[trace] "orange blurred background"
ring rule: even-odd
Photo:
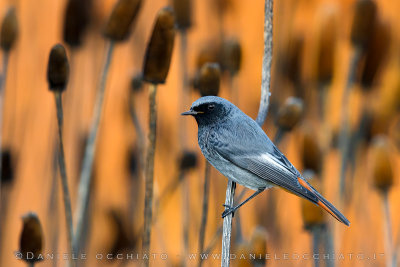
[[[11,51],[6,85],[3,118],[2,146],[11,148],[16,165],[15,181],[7,190],[7,213],[3,215],[1,266],[24,266],[24,262],[16,259],[13,254],[19,247],[19,236],[22,225],[21,216],[29,211],[36,212],[41,220],[45,239],[44,253],[52,253],[50,227],[52,220],[57,220],[59,232],[58,253],[67,252],[62,197],[58,188],[58,213],[49,215],[49,203],[53,177],[54,147],[57,141],[56,130],[56,111],[52,93],[47,88],[46,74],[49,51],[54,44],[62,41],[62,27],[66,0],[41,0],[35,1],[1,0],[0,5],[0,19],[10,5],[15,5],[19,24],[19,36],[15,48]],[[86,266],[122,265],[121,261],[95,260],[95,253],[107,253],[116,235],[108,216],[110,208],[126,214],[129,206],[130,180],[143,178],[129,178],[128,155],[134,145],[135,132],[128,112],[131,76],[141,70],[146,47],[157,11],[170,2],[166,0],[149,1],[145,0],[129,40],[116,45],[108,78],[103,116],[98,136],[91,216]],[[334,130],[340,126],[341,98],[346,81],[351,51],[349,39],[354,1],[312,0],[302,1],[288,0],[274,2],[274,50],[271,93],[278,103],[283,103],[286,97],[295,94],[291,85],[282,78],[277,79],[278,65],[287,52],[288,45],[297,35],[304,39],[300,71],[305,91],[315,91],[313,80],[316,41],[323,18],[332,11],[335,17],[337,36],[334,77],[328,93],[327,120]],[[219,41],[221,26],[225,36],[238,38],[242,47],[242,66],[236,81],[239,92],[239,107],[252,118],[256,117],[259,105],[263,48],[263,35],[264,1],[225,0],[226,8],[220,25],[215,0],[194,0],[193,5],[193,25],[188,34],[188,56],[189,76],[193,76],[196,69],[196,57],[201,49]],[[349,202],[343,203],[337,197],[340,157],[338,149],[330,149],[325,155],[323,173],[323,194],[342,211],[351,222],[351,227],[346,227],[331,218],[327,219],[334,232],[336,252],[344,254],[346,259],[336,262],[337,266],[384,266],[386,260],[378,255],[376,260],[349,259],[349,253],[363,253],[367,256],[384,252],[383,212],[379,194],[371,185],[371,159],[367,156],[356,162],[354,185]],[[101,31],[115,0],[95,0],[90,26],[82,47],[73,51],[67,49],[71,72],[69,84],[64,95],[65,123],[64,127],[66,159],[73,211],[76,205],[81,142],[90,125],[95,93],[103,60],[105,44]],[[203,189],[204,161],[197,144],[197,127],[194,119],[182,118],[180,104],[179,37],[177,33],[171,66],[166,84],[159,86],[157,98],[158,107],[157,144],[155,164],[155,196],[159,195],[178,175],[179,139],[179,120],[187,120],[187,145],[198,153],[198,167],[188,175],[190,188],[189,237],[190,242],[189,253],[197,253]],[[267,249],[271,256],[267,266],[313,266],[313,260],[284,260],[283,255],[311,253],[311,236],[303,227],[300,199],[282,190],[271,189],[275,191],[277,210],[274,220],[281,230],[280,240],[267,241]],[[182,260],[182,196],[180,186],[163,208],[153,227],[151,248],[156,253],[168,253],[168,261],[157,259],[151,265],[178,266]],[[377,2],[379,16],[390,25],[392,36],[388,59],[374,89],[374,110],[383,110],[399,86],[399,63],[400,1],[382,0]],[[210,200],[205,245],[210,244],[216,230],[220,226],[227,180],[213,168],[210,189]],[[319,130],[315,114],[308,114],[298,126],[284,138],[279,148],[298,169],[303,170],[300,155],[301,127],[311,124],[315,132]],[[243,236],[248,240],[262,217],[268,218],[269,214],[262,214],[267,203],[269,190],[241,208],[240,213]],[[400,187],[396,182],[389,195],[391,207],[394,243],[398,245],[400,218]],[[138,232],[143,222],[143,205],[144,189],[142,181],[137,188],[133,230]],[[147,131],[148,98],[146,86],[136,97],[136,109],[143,127]],[[351,124],[355,125],[360,111],[361,93],[357,88],[351,92]],[[394,146],[391,155],[395,178],[400,175],[396,168],[400,163],[399,153]],[[271,114],[263,128],[270,137],[274,136],[276,129]],[[223,78],[220,96],[230,99],[228,85]],[[46,260],[38,266],[61,266],[66,263],[62,259],[55,262]],[[219,260],[206,260],[204,266],[219,266]],[[220,253],[221,244],[219,236],[214,253]],[[191,102],[198,98],[199,93],[192,91]],[[137,266],[141,261],[131,261],[127,265]],[[188,261],[188,266],[197,265],[197,261]]]

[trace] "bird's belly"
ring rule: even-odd
[[[239,184],[255,191],[261,188],[269,188],[274,185],[261,178],[253,174],[246,170],[241,168],[222,158],[218,158],[220,159],[215,159],[210,162],[213,166],[226,177]],[[219,161],[219,164],[215,164],[215,166],[212,162],[216,162]]]

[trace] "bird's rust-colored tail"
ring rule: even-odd
[[[315,203],[325,210],[334,217],[334,218],[348,226],[350,225],[350,223],[346,217],[340,212],[327,200],[320,194],[305,180],[300,177],[298,177],[298,182],[305,188],[311,192],[316,196],[318,200]]]

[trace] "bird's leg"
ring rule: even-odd
[[[222,214],[222,218],[223,218],[232,213],[233,213],[242,206],[250,200],[252,199],[259,194],[265,190],[265,186],[264,188],[259,188],[258,190],[245,200],[236,206],[232,207],[228,205],[224,204],[222,205],[226,208]]]

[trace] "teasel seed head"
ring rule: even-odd
[[[47,79],[49,84],[49,89],[52,91],[56,91],[61,92],[65,90],[68,81],[69,75],[69,65],[68,60],[64,46],[60,44],[55,44],[52,48],[50,52],[48,63],[47,75]]]
[[[41,224],[38,217],[35,213],[30,212],[25,215],[22,218],[23,223],[23,227],[20,236],[20,247],[19,252],[22,253],[22,259],[27,262],[30,263],[38,261],[38,258],[42,252],[44,240]],[[31,256],[31,252],[33,255],[32,260],[31,257],[27,258],[27,255]]]
[[[18,35],[18,22],[15,9],[16,8],[13,7],[9,8],[4,18],[3,19],[1,26],[0,39],[0,46],[3,50],[8,52],[14,45]]]
[[[197,164],[197,155],[195,152],[191,151],[184,151],[180,159],[180,169],[181,171],[185,171],[196,168]]]
[[[309,230],[316,226],[320,226],[324,224],[325,224],[326,220],[325,215],[323,209],[322,209],[313,203],[307,200],[301,198],[302,216],[303,220],[305,229]],[[306,179],[311,178],[309,182],[310,182],[313,187],[318,191],[320,191],[322,186],[321,185],[321,180],[316,177],[315,178],[315,173],[311,170],[305,170],[303,175]]]
[[[202,96],[211,96],[209,95],[217,96],[219,92],[220,85],[221,73],[220,68],[218,63],[205,63],[201,68],[198,74],[197,75],[195,82],[195,88],[197,88]]]
[[[174,26],[175,22],[174,13],[171,7],[165,7],[158,12],[153,30],[150,41],[148,44],[145,56],[143,71],[143,77],[144,81],[155,84],[164,84],[169,71],[174,42],[175,32]]]
[[[359,47],[364,49],[369,43],[374,26],[377,15],[377,8],[376,3],[372,0],[357,0],[355,7],[355,11],[352,24],[351,33],[351,41],[354,46]]]
[[[222,64],[222,69],[228,71],[232,76],[238,73],[239,69],[240,71],[242,56],[242,52],[240,44],[238,40],[236,39],[230,39],[225,41],[224,41],[222,45]]]
[[[107,22],[104,31],[104,35],[108,38],[114,41],[122,41],[128,38],[130,32],[131,26],[135,21],[138,15],[142,2],[142,0],[119,0],[115,5]]]
[[[79,47],[82,43],[85,32],[90,20],[90,11],[92,3],[92,0],[69,0],[66,6],[64,18],[63,33],[63,39],[65,43],[72,47]]]
[[[334,74],[335,56],[335,49],[337,37],[337,27],[335,13],[331,9],[327,9],[321,19],[320,22],[318,46],[317,58],[316,73],[317,81],[319,85],[325,85],[331,83]]]
[[[280,109],[278,112],[276,119],[276,125],[280,128],[285,131],[291,131],[300,121],[302,117],[304,111],[304,107],[303,102],[300,98],[292,97],[288,97],[290,98],[287,98],[284,104]]]
[[[377,78],[388,56],[391,38],[391,33],[389,25],[379,20],[377,20],[375,24],[371,39],[367,48],[365,56],[365,61],[361,75],[361,84],[363,89],[366,90],[370,89]]]
[[[322,170],[322,159],[323,161],[322,151],[318,142],[318,139],[314,131],[307,127],[303,130],[302,154],[302,158],[303,166],[304,169],[312,170],[314,172],[318,175],[320,175]]]
[[[205,64],[210,62],[214,62],[219,63],[221,60],[221,49],[219,45],[217,46],[214,42],[210,42],[200,49],[199,53],[197,54],[196,61],[196,68],[199,69]]]
[[[184,31],[191,27],[192,23],[192,10],[191,12],[192,6],[192,0],[173,0],[173,8],[175,12],[175,16],[177,28],[180,30],[184,30]]]
[[[393,171],[390,156],[389,142],[386,136],[380,135],[373,138],[372,144],[372,154],[374,163],[373,168],[373,183],[376,188],[377,189],[383,192],[387,192],[393,184]]]
[[[250,244],[250,252],[251,254],[260,255],[266,255],[267,253],[267,247],[268,233],[266,229],[260,226],[259,226],[254,229],[254,230],[251,237]],[[266,261],[266,257],[261,257],[257,258],[256,256],[256,259],[252,261],[255,265],[256,266],[265,266]]]
[[[1,172],[1,182],[3,185],[7,185],[11,184],[14,180],[15,168],[12,155],[12,151],[11,150],[7,148],[3,148],[1,151],[1,167],[2,165]]]

